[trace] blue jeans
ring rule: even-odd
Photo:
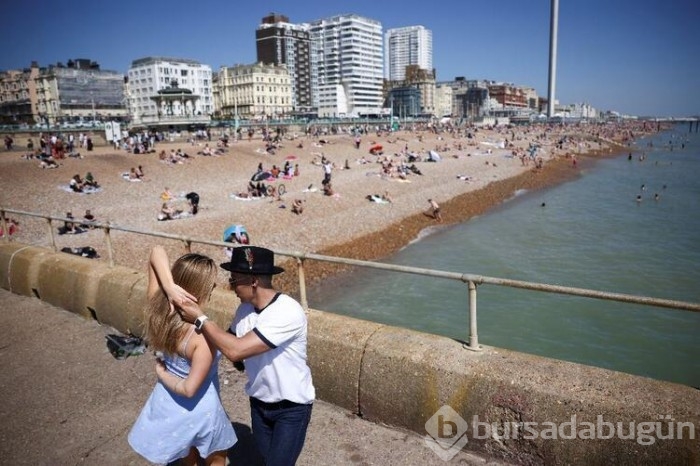
[[[260,452],[264,458],[266,466],[294,465],[302,450],[312,410],[312,404],[298,404],[286,400],[276,403],[266,403],[251,397],[250,401],[251,411],[251,423],[252,433]]]

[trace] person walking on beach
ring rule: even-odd
[[[332,173],[332,169],[333,167],[332,162],[324,157],[322,161],[322,166],[324,174],[324,177],[322,181],[322,185],[330,184],[331,180]]]
[[[434,200],[432,199],[428,199],[428,201],[432,210],[431,209],[431,214],[433,218],[439,222],[442,222],[442,219],[440,211],[440,207],[438,203]]]
[[[186,296],[204,305],[208,300],[215,286],[217,271],[214,261],[206,256],[190,253],[177,259],[171,270],[166,252],[161,246],[155,246],[150,253],[148,271],[148,301],[145,336],[150,348],[163,353],[156,366],[158,381],[128,436],[129,443],[136,452],[153,463],[165,464],[181,459],[184,465],[196,465],[200,457],[205,459],[207,465],[225,466],[227,450],[235,444],[237,439],[231,423],[221,403],[219,393],[218,363],[221,355],[201,334],[195,332],[195,326],[183,321],[174,310],[173,303]]]
[[[233,249],[230,262],[220,264],[222,268],[230,273],[229,285],[241,301],[228,332],[220,328],[202,313],[200,303],[188,295],[176,303],[183,319],[194,323],[204,337],[236,365],[242,360],[248,379],[245,389],[250,399],[252,434],[267,466],[294,465],[302,450],[315,396],[310,369],[307,364],[307,319],[303,308],[295,299],[274,289],[272,283],[273,276],[285,270],[274,265],[274,251],[260,247],[242,246]]]

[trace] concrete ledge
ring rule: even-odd
[[[370,420],[404,428],[426,435],[426,422],[436,423],[436,413],[443,412],[442,427],[465,426],[463,432],[469,442],[463,447],[517,463],[654,464],[700,464],[700,390],[604,369],[487,347],[481,352],[466,351],[461,343],[451,339],[315,311],[309,311],[309,358],[318,397],[359,414]],[[35,296],[83,316],[94,318],[125,333],[141,331],[147,284],[146,274],[122,267],[109,267],[104,263],[16,243],[0,244],[0,285],[16,294]],[[224,329],[229,325],[238,300],[232,293],[216,289],[205,311]],[[619,430],[613,438],[599,439],[608,432],[590,432],[584,423],[599,426],[599,418]],[[683,440],[671,439],[669,427],[692,422],[694,439],[686,425]],[[447,406],[455,411],[452,417],[444,415]],[[533,431],[523,431],[524,423],[531,423]],[[632,437],[626,440],[619,438],[620,431]],[[645,446],[639,440],[652,440]]]
[[[40,248],[19,243],[13,242],[9,243],[0,243],[0,286],[7,290],[20,295],[29,296],[35,296],[34,289],[38,288],[38,276],[43,260],[55,253],[44,248]]]
[[[621,423],[626,434],[631,423],[638,428],[640,423],[660,423],[662,436],[668,431],[669,420],[662,417],[669,415],[677,422],[691,422],[700,428],[700,391],[689,387],[578,364],[492,348],[476,353],[463,349],[461,343],[445,338],[397,328],[383,327],[369,339],[363,360],[360,393],[361,414],[367,419],[406,428],[422,434],[426,434],[426,423],[442,406],[447,405],[467,422],[468,449],[518,463],[574,463],[601,464],[646,462],[659,464],[678,463],[691,464],[700,461],[700,441],[689,439],[687,430],[684,440],[657,440],[659,435],[652,433],[655,441],[650,445],[641,445],[634,440],[610,439],[561,438],[557,431],[555,439],[523,438],[526,432],[504,436],[505,429],[528,421],[540,433],[553,423],[558,426],[570,424],[574,415],[578,429],[572,432],[581,434],[587,422],[596,424],[599,414],[604,422]],[[474,432],[474,417],[485,424]]]
[[[366,344],[371,335],[384,325],[313,310],[309,312],[308,359],[312,371],[317,397],[355,413],[360,413],[360,401],[359,397],[361,376],[360,372]]]
[[[96,263],[92,260],[64,253],[54,253],[43,257],[37,277],[36,295],[42,300],[87,318],[97,318],[92,312],[96,306],[96,302],[99,297],[98,290],[98,285],[104,275],[111,271],[105,263]]]

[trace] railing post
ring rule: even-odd
[[[297,258],[298,272],[299,279],[300,301],[303,308],[308,313],[308,302],[307,298],[305,282],[304,264],[302,258]]]
[[[53,248],[54,252],[57,252],[57,246],[55,241],[55,237],[52,225],[52,220],[51,218],[47,218],[48,231],[52,248]]]
[[[469,322],[470,326],[469,335],[469,343],[463,347],[474,351],[482,351],[478,343],[477,320],[477,288],[475,282],[470,280],[468,281],[469,299]]]
[[[192,241],[190,240],[186,240],[184,241],[185,245],[185,248],[187,252],[187,253],[191,253],[191,247]]]
[[[110,267],[114,267],[114,256],[111,238],[110,231],[109,222],[105,228],[104,227],[105,240],[107,245],[109,265]]]

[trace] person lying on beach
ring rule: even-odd
[[[45,158],[40,162],[39,166],[43,169],[52,169],[59,168],[58,164],[52,156],[50,156]]]

